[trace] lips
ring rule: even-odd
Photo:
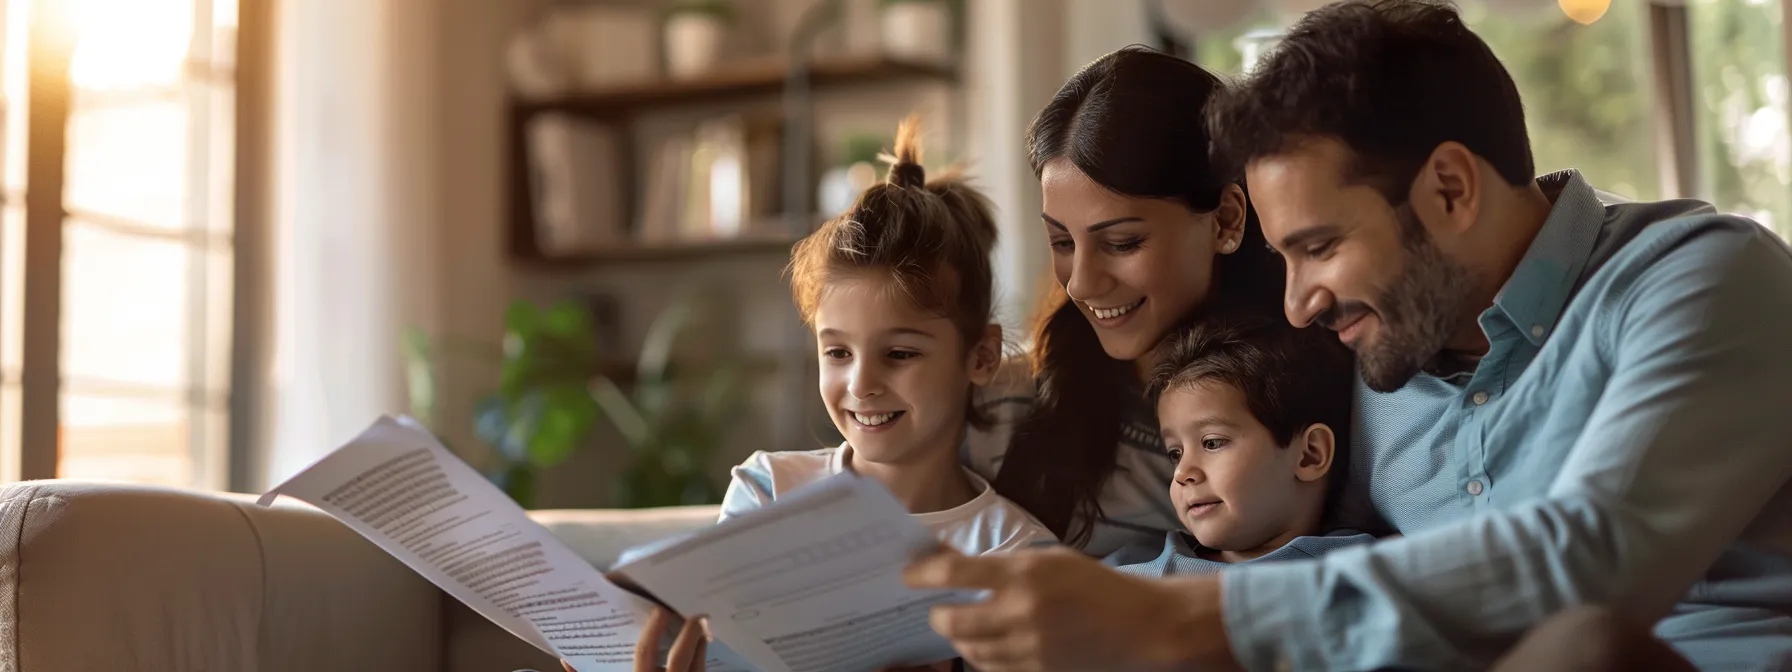
[[[861,428],[869,430],[878,430],[886,427],[904,415],[905,411],[849,411],[845,413]]]
[[[1116,321],[1137,309],[1146,301],[1143,297],[1134,302],[1118,306],[1104,307],[1099,307],[1086,303],[1084,304],[1099,321]]]
[[[1364,327],[1367,323],[1368,313],[1359,313],[1340,323],[1332,325],[1342,343],[1353,348],[1361,336]]]
[[[1221,500],[1209,500],[1201,502],[1191,503],[1186,507],[1186,514],[1190,517],[1201,517],[1215,510],[1221,504]]]

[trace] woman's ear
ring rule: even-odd
[[[970,373],[970,380],[974,385],[985,386],[993,381],[1001,363],[1002,349],[1002,327],[997,324],[989,324],[982,337],[971,349],[968,365]]]
[[[1242,242],[1248,205],[1248,198],[1242,188],[1237,184],[1226,184],[1222,191],[1219,207],[1214,212],[1216,231],[1215,249],[1222,254],[1229,254],[1238,250]]]
[[[1295,445],[1289,448],[1299,451],[1295,469],[1295,477],[1304,482],[1312,482],[1324,479],[1330,471],[1332,465],[1336,447],[1336,438],[1333,431],[1328,425],[1317,423],[1307,427],[1295,441]]]

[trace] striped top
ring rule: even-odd
[[[1181,529],[1168,493],[1176,464],[1164,450],[1154,410],[1141,398],[1126,409],[1115,471],[1103,487],[1098,500],[1105,518],[1094,523],[1091,535],[1080,551],[1100,558],[1132,544],[1159,544],[1167,532]],[[1011,359],[1005,363],[993,384],[979,390],[978,408],[995,422],[988,431],[970,429],[960,451],[965,465],[992,482],[999,471],[1014,430],[1034,407],[1038,391],[1024,360]]]

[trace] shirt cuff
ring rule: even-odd
[[[1222,616],[1227,637],[1238,664],[1253,672],[1280,672],[1289,670],[1326,669],[1326,662],[1321,652],[1329,640],[1325,633],[1318,631],[1312,618],[1314,607],[1319,601],[1317,575],[1322,569],[1317,562],[1260,563],[1231,568],[1221,573]]]

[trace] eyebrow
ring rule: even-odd
[[[1197,428],[1224,427],[1232,427],[1231,423],[1224,419],[1216,416],[1211,416],[1198,419],[1187,426]]]
[[[1087,232],[1092,233],[1123,223],[1144,221],[1142,217],[1130,216],[1098,222],[1087,227]],[[1041,217],[1049,226],[1068,232],[1068,227],[1045,213],[1041,213]]]
[[[933,334],[923,330],[910,327],[898,327],[887,330],[885,333],[892,335],[912,335],[932,339],[937,337]],[[824,328],[817,332],[817,336],[830,337],[843,337],[848,334],[840,330],[831,328]]]
[[[1313,241],[1339,235],[1343,229],[1339,226],[1329,224],[1310,228],[1290,234],[1282,239],[1279,246],[1282,250],[1294,249]]]

